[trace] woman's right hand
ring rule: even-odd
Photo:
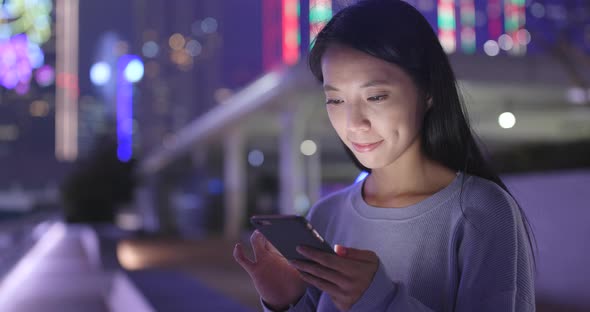
[[[306,283],[301,279],[299,271],[289,264],[289,263],[259,231],[256,231],[251,235],[250,240],[254,253],[254,261],[250,260],[244,253],[242,245],[238,243],[234,248],[233,255],[235,259],[247,272],[250,276],[258,292],[266,304],[274,310],[287,309],[290,304],[294,304],[304,295],[306,288]]]

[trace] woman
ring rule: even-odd
[[[297,250],[312,262],[288,262],[256,231],[251,238],[256,260],[245,258],[241,245],[236,245],[234,257],[250,275],[260,295],[265,309],[273,311],[431,311],[534,311],[534,266],[527,222],[521,210],[497,175],[487,166],[477,146],[463,111],[453,72],[435,33],[421,14],[405,2],[394,0],[372,0],[357,3],[337,13],[317,37],[310,55],[311,70],[324,87],[329,118],[339,137],[354,156],[355,162],[371,172],[366,179],[324,199],[312,208],[307,218],[327,240],[336,244],[336,256],[302,246]]]

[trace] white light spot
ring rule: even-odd
[[[140,81],[143,76],[144,72],[144,68],[143,64],[140,60],[136,59],[134,59],[129,62],[124,71],[124,75],[126,79],[130,82],[134,83]]]
[[[506,34],[502,34],[499,38],[498,40],[498,44],[501,49],[507,51],[512,49],[514,44],[512,37]]]
[[[110,80],[111,76],[111,69],[109,65],[105,62],[99,62],[92,65],[90,72],[90,78],[92,83],[97,86],[101,86],[104,85]]]
[[[489,56],[495,56],[499,54],[499,50],[500,50],[497,42],[493,40],[489,40],[485,42],[484,47],[484,52]]]
[[[510,112],[505,112],[499,115],[498,122],[499,124],[502,128],[507,129],[514,127],[516,120],[514,114]]]
[[[315,142],[311,140],[306,140],[301,143],[300,148],[301,153],[307,156],[311,156],[315,154],[317,150],[317,146]]]

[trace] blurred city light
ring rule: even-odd
[[[140,58],[135,58],[129,62],[124,71],[124,75],[126,79],[130,82],[134,83],[139,81],[142,79],[144,72],[144,67],[143,63]]]
[[[90,71],[90,79],[92,83],[96,86],[102,86],[104,85],[110,80],[111,76],[111,69],[109,65],[105,62],[99,62],[92,65]]]
[[[567,100],[572,104],[580,105],[585,104],[589,97],[587,99],[587,92],[582,88],[577,87],[573,87],[568,89],[566,95]]]
[[[31,116],[36,117],[44,117],[48,115],[49,111],[49,105],[47,101],[40,100],[36,100],[31,103],[29,108]]]
[[[12,124],[7,124],[9,125],[0,125],[0,141],[13,141],[17,139],[19,135],[19,130],[17,126]]]
[[[143,76],[144,71],[143,64],[138,56],[134,55],[124,55],[119,58],[117,65],[117,112],[116,116],[117,122],[117,136],[118,142],[117,155],[119,160],[123,162],[129,161],[132,157],[133,141],[133,83],[139,81]]]
[[[206,17],[201,23],[201,28],[202,32],[206,34],[210,34],[216,32],[218,27],[218,23],[216,19],[211,17]]]
[[[180,50],[184,47],[185,43],[185,39],[182,34],[176,33],[169,38],[169,46],[174,50]]]
[[[295,213],[298,215],[304,215],[309,209],[311,205],[309,198],[304,194],[298,194],[295,198]]]
[[[309,12],[310,42],[313,42],[315,38],[320,31],[325,26],[332,16],[332,0],[310,0],[309,5]]]
[[[198,56],[201,53],[202,49],[202,45],[196,40],[189,40],[186,45],[186,49],[187,53],[194,57]]]
[[[159,47],[157,43],[153,41],[148,41],[143,44],[142,51],[143,55],[148,58],[153,58],[157,56],[159,52]]]
[[[489,56],[497,56],[499,53],[500,49],[497,42],[493,40],[489,40],[485,42],[484,47],[484,52]]]
[[[438,0],[438,34],[440,42],[445,52],[449,53],[453,53],[456,49],[456,31],[455,8],[456,4],[455,4],[454,0]]]
[[[514,127],[516,120],[514,114],[510,112],[505,112],[501,114],[500,113],[498,120],[500,127],[507,129]]]
[[[38,45],[34,43],[29,41],[28,44],[28,49],[27,51],[28,55],[31,65],[32,68],[37,68],[41,67],[44,63],[44,54],[42,50]]]
[[[502,34],[498,39],[498,44],[500,48],[501,49],[507,51],[511,50],[513,47],[514,46],[512,38],[508,35],[506,34]]]
[[[38,66],[42,65],[43,61],[43,52],[33,43],[31,43],[25,34],[20,34],[0,42],[0,84],[8,89],[14,89],[18,87],[17,93],[24,94],[28,89],[32,75],[33,65]]]
[[[293,65],[298,62],[299,58],[300,37],[299,26],[299,0],[282,0],[282,34],[283,32],[282,41],[282,53],[283,63],[289,65]]]
[[[545,15],[545,9],[544,5],[538,2],[536,2],[530,5],[530,11],[532,15],[533,16],[537,18],[543,18]]]
[[[48,65],[44,65],[37,69],[35,73],[35,79],[38,85],[42,87],[46,87],[53,84],[55,79],[55,72],[52,66]]]
[[[311,156],[315,154],[317,150],[317,146],[315,142],[311,140],[306,140],[301,143],[300,148],[301,153],[307,156]]]
[[[258,167],[262,165],[264,162],[264,154],[259,150],[253,150],[249,152],[248,157],[248,161],[250,165],[254,167]]]

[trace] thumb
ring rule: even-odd
[[[336,253],[340,256],[355,260],[370,262],[378,261],[378,258],[374,252],[369,250],[364,250],[347,247],[337,244],[336,244],[334,249]]]

